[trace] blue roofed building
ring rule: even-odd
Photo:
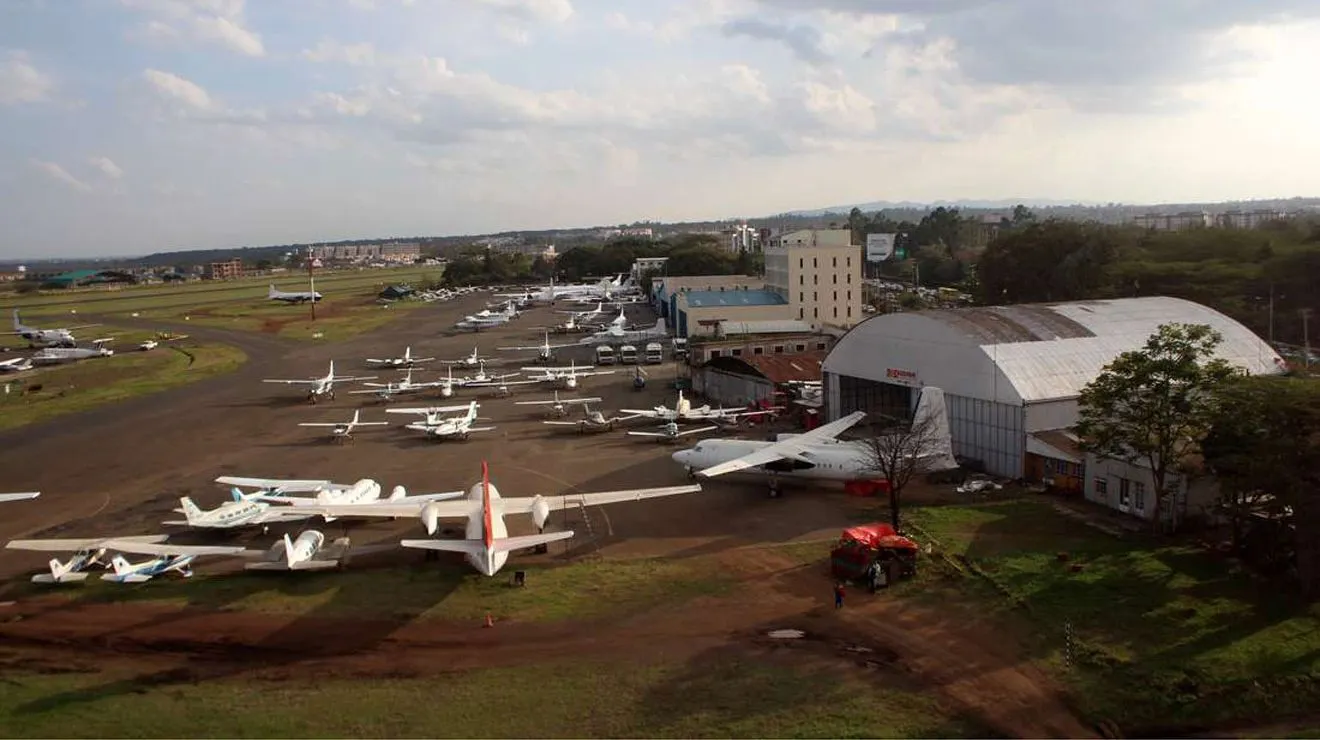
[[[754,283],[745,283],[739,286],[702,289],[683,289],[673,293],[670,299],[670,325],[674,327],[677,336],[684,337],[716,335],[724,322],[757,322],[795,319],[793,309],[781,294]]]

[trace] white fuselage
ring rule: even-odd
[[[475,569],[487,576],[492,576],[506,565],[509,555],[508,551],[494,552],[487,546],[481,553],[467,553],[465,558]],[[509,536],[504,519],[498,490],[494,483],[489,483],[489,515],[490,527],[489,540],[497,540]],[[469,517],[465,530],[465,537],[469,539],[480,540],[486,537],[485,516],[480,505],[474,514]],[[481,503],[483,495],[483,484],[479,481],[469,489],[467,498]]]
[[[811,462],[786,459],[729,474],[841,481],[865,480],[885,477],[871,464],[871,454],[863,444],[843,441],[813,443],[806,446]],[[736,459],[773,445],[766,441],[716,439],[703,441],[691,448],[673,453],[672,459],[693,472]]]
[[[299,535],[293,542],[292,549],[286,552],[286,559],[288,565],[311,560],[320,550],[324,542],[324,536],[321,532],[314,530],[308,530]]]

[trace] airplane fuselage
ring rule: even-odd
[[[885,477],[882,473],[874,468],[870,451],[862,444],[844,441],[815,443],[808,446],[807,458],[811,461],[785,459],[730,474],[840,481],[866,480]],[[675,452],[671,458],[691,472],[704,469],[748,455],[770,446],[771,442],[748,440],[705,440],[691,448]]]
[[[469,539],[490,541],[507,537],[508,533],[500,502],[500,496],[496,485],[489,483],[489,517],[485,516],[479,508],[476,515],[469,517],[465,530],[465,536]],[[507,563],[509,552],[493,552],[487,546],[481,553],[467,553],[464,558],[477,570],[487,576],[492,576]],[[480,502],[483,496],[483,484],[479,481],[469,489],[468,498]],[[486,537],[486,518],[488,518],[490,527],[489,537]]]

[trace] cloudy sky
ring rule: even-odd
[[[1033,198],[1144,202],[1320,195],[1320,104],[1312,86],[1320,61],[1320,3],[1313,0],[545,0],[17,0],[2,1],[0,17],[0,257],[145,253],[165,249],[578,226],[621,222],[735,217],[874,200]]]

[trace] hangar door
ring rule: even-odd
[[[880,416],[902,419],[910,418],[914,409],[914,397],[913,389],[905,386],[849,376],[828,373],[827,383],[838,386],[838,408],[831,411],[830,418],[835,419],[859,410],[867,413],[873,417]],[[835,396],[832,388],[826,396],[833,399]]]
[[[744,406],[764,399],[774,401],[774,386],[767,379],[731,373],[706,367],[697,372],[697,379],[694,385],[709,401],[728,406]]]

